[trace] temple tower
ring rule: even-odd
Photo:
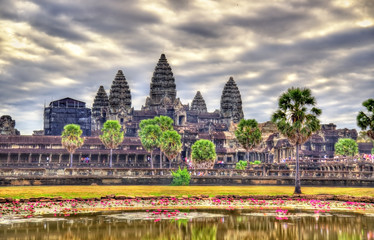
[[[205,101],[202,96],[200,92],[201,91],[197,91],[197,92],[192,102],[191,107],[191,111],[196,111],[200,113],[203,112],[207,112],[207,109]]]
[[[92,108],[92,129],[93,131],[100,130],[107,119],[109,115],[109,99],[105,90],[103,86],[100,86],[95,97]]]
[[[114,80],[113,79],[112,85],[110,90],[109,101],[110,113],[113,114],[117,114],[127,112],[131,109],[131,94],[129,86],[127,81],[121,70],[118,70]]]
[[[165,101],[168,104],[174,104],[176,97],[176,87],[175,80],[173,75],[172,70],[166,58],[165,54],[161,54],[161,56],[156,66],[151,80],[150,89],[150,93],[149,98],[147,98],[145,106],[148,107],[164,105]]]
[[[230,77],[227,83],[226,83],[222,92],[221,101],[221,109],[220,107],[221,113],[223,118],[229,119],[229,118],[235,123],[239,122],[240,120],[244,118],[244,116],[242,108],[242,104],[241,95],[239,90],[233,78],[234,77]]]

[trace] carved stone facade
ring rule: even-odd
[[[207,112],[207,109],[205,101],[202,96],[200,92],[201,91],[197,91],[197,92],[191,104],[191,111],[195,111],[199,113],[203,113]]]
[[[108,117],[110,113],[109,106],[109,99],[105,90],[103,86],[100,86],[94,100],[92,108],[92,131],[95,131],[100,130],[102,125],[104,124]]]
[[[15,120],[13,120],[11,116],[7,115],[4,115],[0,117],[0,135],[20,135],[20,132],[16,129],[15,128]]]
[[[241,95],[239,90],[233,78],[234,77],[230,77],[224,88],[222,92],[221,101],[221,113],[224,118],[228,118],[234,122],[235,123],[239,122],[240,120],[244,118],[244,116],[242,108],[242,104]]]
[[[171,105],[176,101],[176,86],[175,81],[172,70],[166,58],[165,54],[161,54],[161,56],[154,70],[150,86],[150,96],[146,100],[145,109],[151,109],[153,110],[158,108],[164,104]]]

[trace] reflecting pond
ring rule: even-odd
[[[259,239],[263,240],[268,239],[374,239],[374,217],[350,213],[320,213],[316,214],[312,212],[291,211],[284,215],[274,211],[253,212],[249,211],[223,211],[195,211],[181,212],[177,210],[160,210],[156,211],[103,213],[65,217],[38,217],[27,219],[1,219],[0,224],[0,239],[69,239],[73,240],[80,239],[161,239]]]

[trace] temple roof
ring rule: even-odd
[[[95,117],[100,116],[102,108],[108,108],[109,106],[109,99],[105,90],[103,86],[100,86],[98,90],[93,103],[92,112],[92,116]]]
[[[191,107],[191,111],[203,112],[207,112],[207,109],[205,101],[202,96],[200,92],[201,91],[197,91],[197,92],[192,102]]]
[[[131,108],[131,94],[129,86],[127,81],[122,71],[123,70],[118,70],[114,80],[113,80],[110,92],[109,99],[109,104],[112,112],[115,113],[119,112],[120,109],[123,108],[127,110]]]
[[[163,98],[168,97],[173,103],[176,98],[176,86],[175,81],[172,70],[166,58],[165,54],[161,54],[161,56],[157,64],[153,73],[153,76],[151,80],[150,89],[150,104],[154,105],[155,104],[159,104]]]
[[[227,83],[226,83],[222,92],[221,101],[221,112],[224,118],[225,117],[231,117],[232,119],[235,123],[240,121],[240,120],[244,118],[244,116],[242,108],[242,104],[241,95],[239,90],[233,78],[234,77],[230,77]]]

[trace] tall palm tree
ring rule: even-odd
[[[374,99],[369,99],[365,101],[361,104],[366,108],[368,112],[366,113],[365,113],[362,111],[360,111],[357,117],[357,125],[363,130],[364,130],[368,129],[368,131],[366,132],[369,137],[374,140]]]
[[[118,121],[114,120],[107,120],[104,124],[102,129],[102,133],[99,137],[101,141],[105,146],[105,147],[110,149],[110,165],[109,163],[110,169],[112,166],[112,151],[113,149],[118,147],[118,145],[122,143],[124,139],[124,131],[121,131],[121,126]]]
[[[163,131],[160,142],[160,147],[169,160],[169,168],[171,168],[171,164],[172,160],[174,160],[180,152],[182,148],[181,137],[176,130],[168,130],[164,132]]]
[[[76,149],[77,149],[82,146],[84,142],[84,138],[81,138],[82,132],[79,125],[73,124],[69,124],[64,126],[64,130],[62,133],[62,137],[61,142],[62,144],[67,150],[70,154],[70,167],[72,167],[73,159],[73,155]]]
[[[169,131],[173,130],[173,125],[174,121],[170,117],[161,115],[158,117],[154,117],[154,119],[155,123],[159,126],[163,134],[164,133],[167,131]],[[160,147],[160,168],[162,168],[162,161],[163,157],[162,155],[161,144]]]
[[[318,118],[321,114],[322,110],[315,107],[316,101],[312,95],[310,89],[306,88],[301,89],[292,87],[290,88],[279,97],[278,106],[278,110],[272,114],[272,122],[276,123],[278,129],[282,134],[286,136],[291,143],[296,146],[296,165],[295,188],[295,194],[301,194],[300,174],[299,167],[299,147],[310,138],[312,134],[320,129],[320,122]]]

